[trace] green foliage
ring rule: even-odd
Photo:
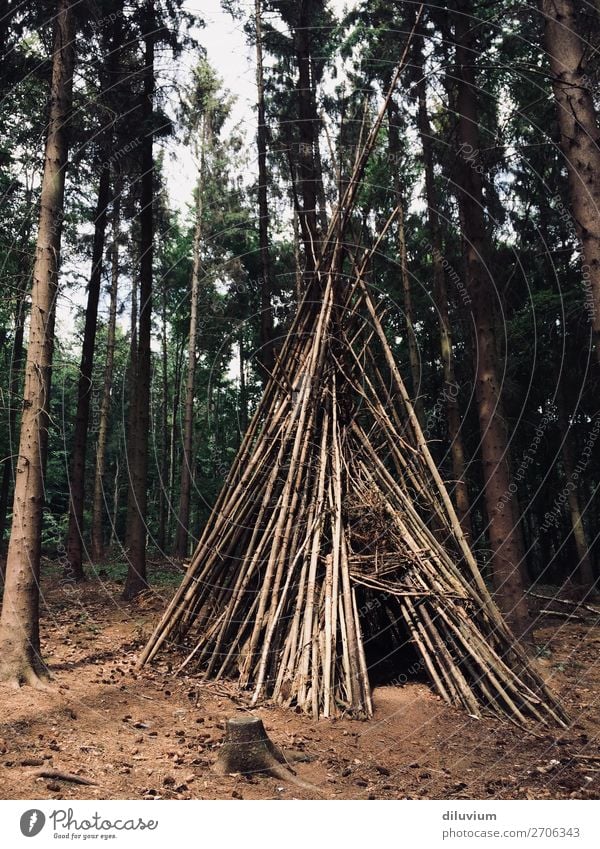
[[[157,85],[151,127],[139,126],[147,5],[139,0],[125,7],[115,0],[101,4],[81,3],[75,106],[69,129],[72,144],[66,196],[60,298],[46,480],[45,551],[56,554],[64,537],[68,498],[68,463],[76,396],[84,289],[90,274],[91,224],[100,173],[106,167],[121,186],[120,295],[105,481],[107,533],[114,514],[116,542],[124,538],[127,516],[126,426],[128,415],[131,289],[139,264],[139,137],[151,130],[156,138],[155,254],[151,458],[149,473],[149,546],[156,547],[161,514],[167,504],[166,551],[172,542],[179,491],[182,418],[196,208],[201,208],[200,326],[196,346],[193,531],[197,535],[210,512],[261,392],[256,357],[260,336],[261,283],[254,136],[236,124],[239,106],[190,34],[180,0],[157,1]],[[575,450],[582,451],[597,413],[598,377],[590,368],[589,325],[577,236],[570,214],[564,161],[557,148],[558,131],[549,80],[545,76],[539,16],[534,7],[476,2],[473,36],[482,150],[471,155],[483,178],[486,223],[493,252],[487,260],[498,293],[493,308],[498,333],[503,395],[514,466],[518,469],[543,422],[544,439],[517,485],[533,577],[554,561],[558,577],[574,554],[565,510],[545,536],[538,529],[564,479],[557,414],[557,386],[564,382]],[[444,475],[451,477],[438,338],[439,323],[432,297],[433,258],[425,203],[422,153],[416,121],[416,83],[426,78],[459,401],[476,530],[484,529],[479,425],[473,397],[474,345],[470,311],[462,296],[463,248],[456,196],[456,86],[450,4],[427,5],[406,68],[366,171],[348,234],[348,248],[373,246],[399,197],[403,200],[406,241],[428,437]],[[276,336],[283,336],[295,310],[296,261],[304,258],[292,231],[291,185],[298,180],[299,110],[299,41],[307,32],[312,96],[319,120],[316,136],[323,167],[324,196],[331,207],[354,161],[361,137],[379,106],[414,19],[415,3],[363,1],[339,22],[325,0],[268,0],[263,7],[273,305]],[[50,64],[49,3],[10,3],[0,25],[0,372],[0,456],[12,458],[21,402],[20,375],[9,385],[19,306],[26,306],[34,253]],[[397,225],[392,224],[368,268],[369,280],[387,305],[386,328],[404,374],[409,364]],[[174,212],[164,162],[175,139],[193,149],[200,177],[189,211]],[[94,373],[86,481],[93,480],[98,409],[104,371],[110,256],[106,251]],[[592,497],[600,474],[598,453],[591,457],[579,489],[583,502]],[[597,16],[580,12],[590,43],[590,80],[600,73],[592,49],[598,42]],[[252,44],[256,23],[244,5],[231,0],[224,5],[241,20]],[[195,49],[188,85],[181,85],[179,58],[184,47]],[[127,566],[117,545],[116,560],[101,565],[110,579],[121,579]],[[177,582],[178,573],[156,566],[152,581]],[[596,507],[583,517],[591,537],[596,537]],[[118,45],[118,74],[107,59]],[[108,154],[102,136],[108,126],[113,136]],[[485,553],[485,534],[477,545]]]

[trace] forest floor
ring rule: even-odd
[[[56,680],[48,691],[0,689],[0,797],[6,799],[142,799],[146,798],[219,799],[311,798],[311,793],[278,778],[218,776],[211,769],[222,741],[225,719],[248,708],[229,683],[203,683],[191,677],[175,677],[169,672],[178,658],[163,654],[155,665],[137,673],[134,669],[137,654],[179,579],[173,574],[131,606],[119,601],[120,585],[108,571],[69,592],[61,585],[57,567],[49,568],[43,581],[42,645]],[[313,720],[295,712],[268,705],[252,710],[261,717],[272,740],[285,750],[304,753],[308,761],[297,764],[298,777],[318,787],[325,798],[340,799],[535,799],[598,798],[600,769],[600,628],[547,619],[536,632],[536,645],[544,647],[539,663],[566,705],[573,722],[568,730],[543,731],[539,738],[489,718],[478,720],[445,705],[423,681],[374,689],[375,717],[370,722]],[[95,782],[91,787],[33,775],[43,768],[79,774]]]

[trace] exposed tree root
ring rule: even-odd
[[[27,656],[18,658],[9,654],[0,661],[0,683],[18,689],[25,685],[41,690],[46,690],[50,688],[52,676],[49,670],[39,657],[31,658]]]
[[[34,669],[28,669],[25,674],[22,683],[33,687],[40,690],[47,690],[51,688],[52,677],[48,670],[40,673]]]
[[[80,775],[73,774],[50,768],[46,768],[44,769],[37,770],[30,774],[36,778],[42,778],[63,781],[81,785],[92,786],[96,786],[97,782]]]

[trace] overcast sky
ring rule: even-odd
[[[235,21],[231,15],[222,10],[220,0],[185,0],[183,8],[203,18],[205,26],[196,30],[195,35],[207,52],[207,58],[223,81],[223,85],[237,97],[233,113],[233,122],[245,130],[246,143],[249,148],[250,169],[254,160],[254,142],[256,130],[256,117],[254,108],[256,100],[255,55],[253,46],[249,45],[243,30],[243,21]],[[196,169],[190,147],[180,142],[169,142],[165,162],[166,182],[173,207],[183,212],[191,201],[196,178]],[[59,332],[65,341],[74,334],[74,307],[85,308],[86,294],[83,286],[77,289],[63,290],[58,302],[57,319]],[[175,84],[182,86],[189,82],[191,72],[200,57],[193,51],[186,51],[176,61],[173,71]],[[356,4],[356,0],[330,0],[330,7],[339,14],[346,8]],[[244,0],[240,4],[245,11],[244,19],[254,14],[254,0]],[[107,304],[102,302],[100,309],[101,313],[106,312]],[[128,320],[126,314],[122,320],[126,324]],[[173,98],[175,107],[176,97],[175,92]]]
[[[246,126],[246,142],[252,146],[256,130],[256,119],[254,107],[256,101],[255,60],[254,48],[248,44],[243,29],[243,21],[234,21],[230,14],[222,10],[220,0],[186,0],[184,8],[204,19],[205,27],[196,31],[198,39],[207,51],[208,59],[223,80],[224,87],[230,90],[237,98],[234,121]],[[195,178],[193,159],[188,149],[180,144],[175,147],[167,165],[170,192],[174,205],[182,210],[190,200]],[[193,54],[187,53],[182,59],[178,75],[182,82],[190,73],[197,59]],[[338,15],[346,8],[356,5],[356,0],[330,0],[330,6]],[[240,0],[240,5],[245,11],[244,19],[254,14],[254,0]]]
[[[197,38],[207,51],[207,58],[222,79],[224,84],[236,97],[235,122],[241,121],[247,125],[247,142],[252,142],[253,106],[256,94],[253,49],[247,45],[240,21],[234,21],[229,13],[222,12],[220,0],[186,0],[184,8],[204,19],[205,27],[196,31]],[[196,180],[194,162],[189,150],[184,144],[177,144],[166,163],[169,191],[174,205],[181,210],[191,200],[192,190]],[[178,75],[182,82],[189,77],[198,57],[189,52],[181,57]],[[246,1],[243,6],[254,9],[254,3]]]

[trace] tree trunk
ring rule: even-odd
[[[578,564],[576,574],[568,577],[575,578],[584,588],[591,589],[595,583],[594,575],[585,528],[583,523],[575,474],[575,465],[573,442],[568,417],[566,411],[566,404],[563,387],[560,387],[557,396],[558,421],[561,437],[561,451],[566,481],[567,497],[572,533],[576,548]]]
[[[116,13],[103,45],[107,51],[101,96],[99,105],[103,112],[101,119],[99,138],[100,144],[100,172],[97,205],[94,221],[94,235],[92,253],[92,267],[88,291],[78,389],[76,415],[71,458],[69,488],[70,493],[69,514],[64,575],[67,580],[80,581],[84,579],[83,562],[83,521],[85,494],[85,474],[89,419],[98,310],[101,288],[108,206],[110,201],[110,169],[108,165],[112,149],[114,118],[114,109],[111,98],[118,72],[122,27],[121,16]]]
[[[206,119],[203,128],[202,148],[198,172],[196,206],[196,216],[193,249],[193,264],[190,291],[190,320],[188,342],[188,356],[184,411],[183,453],[181,469],[179,511],[175,540],[175,556],[184,560],[188,552],[191,488],[192,487],[194,402],[198,307],[202,229],[203,189],[206,137]]]
[[[411,376],[413,387],[414,408],[420,425],[423,429],[425,420],[423,399],[420,394],[421,380],[421,364],[414,326],[414,318],[412,302],[412,294],[410,282],[410,275],[408,265],[402,198],[398,189],[396,196],[398,207],[397,221],[401,279],[403,295],[403,300]]]
[[[274,366],[273,351],[273,326],[271,265],[269,249],[269,220],[267,154],[267,130],[265,114],[262,40],[261,0],[255,0],[256,71],[258,124],[257,133],[258,167],[259,245],[262,271],[261,286],[260,352],[259,361],[261,366],[263,385],[266,384]]]
[[[39,627],[39,594],[41,539],[44,491],[43,471],[47,445],[56,299],[58,286],[58,266],[62,226],[65,178],[68,156],[66,125],[72,107],[72,83],[75,57],[74,44],[74,19],[70,0],[59,0],[55,18],[49,120],[42,181],[39,223],[33,278],[29,335],[25,372],[24,405],[22,417],[13,506],[13,518],[6,565],[6,575],[0,626],[0,680],[41,685],[48,674],[40,652]]]
[[[300,243],[300,230],[298,213],[294,207],[292,217],[294,245],[294,260],[295,282],[295,292],[296,304],[299,305],[302,298],[302,269]]]
[[[138,279],[134,273],[131,280],[130,340],[129,353],[129,360],[126,375],[127,397],[129,401],[125,437],[128,481],[130,481],[131,473],[129,459],[133,457],[136,449],[137,427],[136,394],[138,347]],[[137,509],[136,499],[129,497],[129,485],[128,488],[126,529],[134,522],[134,514]],[[134,266],[139,259],[139,243],[132,246],[132,254],[136,251],[136,258],[130,257],[131,265]]]
[[[511,476],[508,438],[502,409],[493,316],[494,282],[489,275],[490,244],[486,228],[481,175],[464,154],[479,150],[477,95],[473,65],[472,29],[473,9],[471,0],[460,0],[455,18],[458,130],[457,183],[465,259],[466,286],[470,297],[477,344],[475,386],[481,436],[481,451],[492,571],[496,600],[517,637],[523,637],[530,624],[527,604],[524,593],[524,551],[513,499],[505,500],[514,487]]]
[[[0,549],[4,550],[3,542],[7,516],[11,482],[14,477],[14,459],[12,455],[17,453],[13,448],[17,423],[17,404],[20,397],[20,388],[22,376],[24,330],[26,310],[25,298],[28,276],[24,268],[20,277],[14,321],[14,335],[10,367],[9,382],[9,403],[10,407],[8,420],[9,434],[9,444],[11,456],[4,459],[0,492]],[[25,265],[24,254],[22,252],[20,261]],[[23,248],[29,242],[23,239]]]
[[[0,551],[4,552],[4,540],[11,485],[14,481],[15,460],[17,455],[16,434],[18,422],[17,410],[22,398],[21,390],[24,355],[24,333],[27,310],[26,298],[31,271],[30,242],[32,223],[31,216],[28,215],[22,229],[18,262],[19,275],[16,293],[16,301],[14,317],[14,334],[9,372],[9,415],[8,419],[10,456],[3,461],[2,481],[0,487]],[[27,205],[31,205],[32,193],[31,185],[28,185],[25,196]]]
[[[301,220],[305,250],[305,267],[309,280],[319,254],[317,219],[317,186],[315,164],[315,132],[318,119],[314,107],[313,88],[311,78],[311,52],[310,41],[311,37],[310,4],[301,2],[299,9],[299,21],[294,34],[297,66],[298,70],[297,90],[298,100],[298,129],[299,139],[297,164],[299,188],[302,200]]]
[[[159,497],[159,522],[157,538],[157,546],[161,552],[165,552],[166,546],[167,513],[168,497],[169,463],[168,420],[168,402],[169,398],[168,379],[167,300],[167,287],[163,280],[162,303],[162,338],[161,342],[162,368],[162,399],[161,422],[161,477]]]
[[[175,492],[176,485],[177,471],[179,467],[178,456],[179,435],[178,420],[178,416],[180,409],[181,383],[181,379],[183,368],[184,345],[183,342],[177,344],[175,359],[175,364],[173,386],[174,386],[171,411],[171,427],[169,457],[170,474],[169,481],[169,489],[171,493]],[[170,540],[172,534],[172,525],[175,518],[173,509],[168,512],[167,531],[167,535]]]
[[[398,207],[397,219],[398,237],[398,247],[401,283],[402,287],[410,371],[413,393],[413,404],[420,426],[424,427],[424,411],[423,400],[418,393],[421,384],[420,375],[420,360],[414,325],[414,318],[412,304],[412,296],[408,264],[404,220],[402,189],[399,171],[401,152],[398,107],[391,98],[388,107],[388,139],[389,163],[393,163],[395,200]]]
[[[278,776],[281,765],[286,763],[283,753],[275,746],[267,735],[262,720],[251,715],[240,715],[228,719],[226,725],[226,736],[214,768],[218,774],[225,775],[233,773],[250,774],[255,775],[262,772],[275,772]]]
[[[92,395],[92,382],[97,326],[97,319],[102,277],[107,211],[110,198],[110,172],[108,168],[102,167],[99,183],[97,205],[94,223],[94,234],[92,256],[92,268],[88,290],[83,342],[78,384],[77,404],[69,483],[70,501],[64,578],[73,581],[82,581],[85,577],[83,567],[83,542],[82,538],[85,495],[85,466],[87,447],[90,402]]]
[[[136,417],[135,442],[130,460],[130,475],[128,501],[130,518],[127,530],[128,570],[123,595],[126,600],[130,600],[148,586],[146,568],[148,440],[150,404],[151,354],[152,283],[153,267],[153,204],[154,190],[152,121],[153,117],[155,16],[153,0],[148,0],[145,7],[146,30],[144,35],[145,49],[142,123],[145,129],[141,155],[140,267],[140,296],[136,383],[133,401]]]
[[[109,312],[107,331],[107,342],[102,395],[99,416],[99,424],[96,454],[93,501],[92,506],[91,549],[92,558],[95,563],[101,561],[104,555],[103,528],[104,500],[104,479],[106,456],[106,449],[111,401],[111,393],[113,377],[119,276],[119,251],[118,244],[120,224],[121,184],[115,177],[112,217],[111,282]]]
[[[443,261],[443,251],[442,232],[439,219],[437,190],[435,184],[432,136],[427,106],[427,89],[425,75],[422,70],[417,84],[418,106],[418,125],[423,151],[429,231],[431,236],[431,248],[433,279],[433,296],[438,317],[440,350],[444,377],[444,399],[446,408],[448,436],[450,444],[454,480],[453,494],[458,516],[463,532],[470,542],[472,535],[472,528],[470,516],[470,503],[465,472],[465,454],[461,431],[461,417],[457,394],[458,387],[455,375],[451,328],[448,305],[448,298]]]
[[[243,323],[239,330],[238,340],[239,356],[240,383],[239,398],[239,445],[241,445],[244,435],[248,426],[248,403],[246,379],[246,357],[244,341],[244,330]]]
[[[317,217],[319,229],[322,234],[326,233],[328,224],[327,219],[327,208],[323,177],[323,168],[320,143],[320,130],[323,125],[322,118],[317,109],[317,96],[316,77],[314,67],[314,58],[311,54],[311,99],[312,103],[311,107],[315,118],[313,125],[314,129],[313,133],[314,137],[314,164],[317,200]]]
[[[113,504],[111,526],[111,533],[109,541],[109,547],[111,548],[117,543],[117,527],[119,503],[119,496],[120,488],[119,484],[120,476],[120,464],[118,456],[115,465],[115,469],[113,485]]]
[[[568,174],[571,207],[583,254],[583,280],[587,314],[591,320],[596,358],[600,361],[600,132],[584,60],[585,39],[578,32],[574,0],[540,0],[540,8],[545,20],[545,41],[553,78],[553,87],[557,110],[561,149],[564,155]]]

